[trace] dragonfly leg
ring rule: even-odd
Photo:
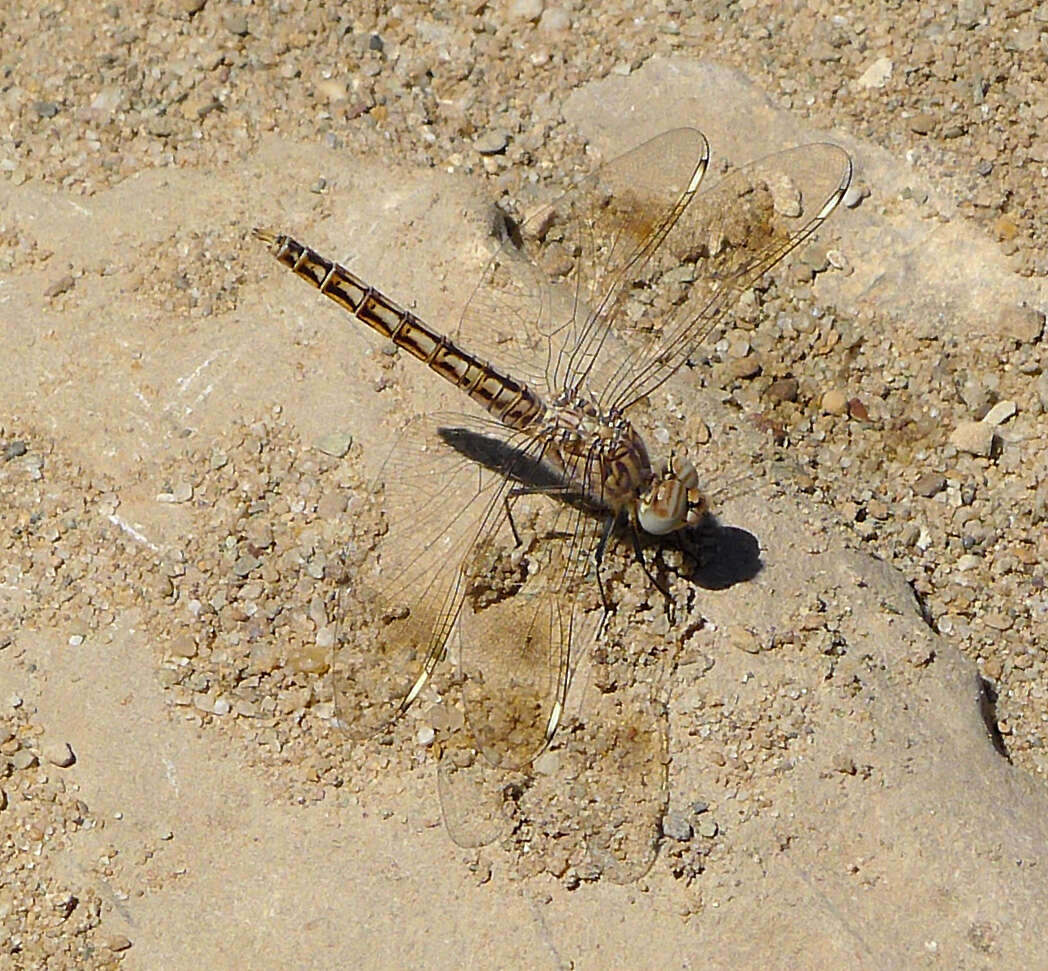
[[[544,486],[516,486],[508,491],[504,500],[504,505],[516,546],[523,545],[512,515],[511,501],[525,495],[565,495],[570,494],[572,490],[565,486],[548,487]]]
[[[608,600],[603,582],[601,570],[605,551],[618,517],[610,514],[606,520],[604,529],[594,554],[597,583],[603,609],[604,617],[603,626],[611,612],[611,606]]]
[[[643,554],[640,542],[639,532],[635,524],[631,524],[631,532],[635,555],[646,575],[653,585],[663,596],[666,601],[668,606],[672,606],[672,596],[667,586],[656,577],[651,570]]]
[[[516,547],[522,546],[522,541],[516,526],[512,511],[512,500],[516,499],[520,494],[516,489],[511,489],[506,495],[504,499],[504,506]]]

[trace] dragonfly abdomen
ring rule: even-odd
[[[515,429],[528,429],[543,416],[546,408],[540,397],[525,385],[458,347],[449,339],[431,329],[412,313],[364,282],[341,264],[326,258],[288,235],[255,229],[253,234],[268,245],[276,259],[375,331],[419,360],[436,373],[460,389],[501,422]]]

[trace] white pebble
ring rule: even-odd
[[[960,450],[976,456],[988,457],[992,451],[994,436],[994,426],[982,421],[961,421],[950,436],[950,442]]]
[[[1002,424],[1017,413],[1017,406],[1014,400],[1002,400],[993,406],[983,418],[983,422],[992,426],[997,426]]]
[[[509,14],[511,18],[520,20],[533,21],[537,20],[542,14],[544,5],[542,0],[514,0],[509,10]]]

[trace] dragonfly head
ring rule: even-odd
[[[706,501],[699,489],[697,472],[690,460],[672,455],[662,475],[655,478],[647,494],[640,499],[637,506],[637,522],[648,533],[654,535],[664,535],[682,528],[698,525],[706,511]]]

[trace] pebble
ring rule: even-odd
[[[854,183],[846,191],[841,203],[847,208],[852,209],[857,208],[862,202],[866,198],[870,195],[869,187]]]
[[[992,406],[982,420],[987,424],[993,426],[999,426],[1017,414],[1017,406],[1014,400],[1003,400]]]
[[[73,289],[76,281],[72,276],[67,274],[61,277],[44,290],[44,296],[49,299],[65,293]]]
[[[937,473],[925,473],[918,478],[914,485],[914,492],[918,495],[926,498],[930,498],[936,495],[944,489],[947,481],[944,475]]]
[[[755,354],[748,354],[742,357],[735,358],[728,362],[727,367],[727,372],[732,378],[739,379],[747,379],[755,377],[761,373],[761,365],[759,357]]]
[[[994,630],[1001,632],[1007,631],[1012,627],[1014,622],[1011,617],[999,611],[990,611],[981,618],[984,625]]]
[[[668,838],[680,842],[685,842],[693,838],[694,831],[691,823],[683,813],[676,811],[670,811],[664,815],[662,822],[662,832]]]
[[[11,758],[11,764],[14,769],[22,771],[33,767],[38,764],[38,757],[31,751],[21,747]]]
[[[790,402],[796,402],[799,390],[799,382],[794,377],[787,377],[775,380],[768,387],[765,393],[768,398],[773,401]]]
[[[353,442],[353,435],[346,433],[332,432],[319,439],[316,443],[317,449],[323,453],[338,458],[342,458],[347,454]]]
[[[871,63],[856,81],[858,88],[867,90],[884,87],[891,77],[893,69],[893,62],[891,58],[881,57]]]
[[[510,135],[504,130],[492,130],[481,135],[473,142],[473,147],[479,154],[487,156],[494,155],[504,152],[508,145]]]
[[[563,33],[571,29],[571,18],[567,11],[560,7],[550,7],[543,12],[539,20],[539,30],[546,35]]]
[[[233,566],[233,572],[238,576],[245,577],[262,565],[262,561],[250,554],[245,554],[238,558]]]
[[[730,625],[724,629],[725,642],[735,648],[749,654],[757,654],[761,652],[761,643],[757,636],[748,628],[738,625]]]
[[[435,741],[436,733],[434,729],[430,726],[421,726],[418,730],[416,736],[417,744],[423,747],[429,747]]]
[[[821,401],[821,406],[823,411],[828,414],[838,416],[843,415],[847,411],[848,401],[846,394],[838,389],[830,389],[823,394]]]
[[[3,451],[3,461],[9,461],[27,454],[27,447],[24,441],[16,440],[5,444]]]
[[[991,456],[995,434],[993,425],[980,421],[961,421],[950,436],[950,442],[960,450],[976,456],[985,457]]]
[[[509,8],[509,15],[512,19],[528,21],[537,21],[542,14],[544,6],[543,0],[514,0]]]
[[[61,768],[68,768],[76,763],[76,756],[68,742],[58,742],[45,739],[41,747],[41,753],[44,759],[51,764]]]
[[[915,133],[925,135],[935,130],[936,120],[935,116],[928,112],[918,112],[909,119],[908,123],[909,129]]]
[[[713,819],[699,821],[698,832],[701,837],[708,839],[712,839],[717,835],[719,830],[717,824]]]

